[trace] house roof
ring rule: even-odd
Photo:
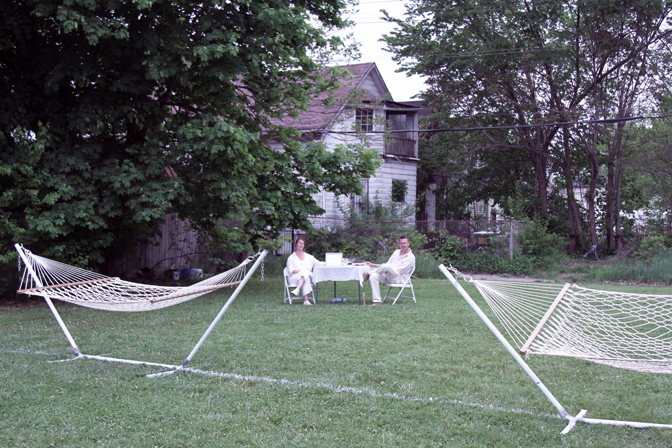
[[[344,76],[339,85],[334,92],[324,92],[314,99],[305,111],[300,112],[296,118],[287,116],[282,119],[273,119],[272,124],[295,128],[301,131],[327,129],[348,101],[350,92],[360,88],[369,74],[382,96],[389,96],[389,91],[382,78],[375,63],[362,63],[342,66],[339,67],[347,69],[351,76]],[[329,103],[325,104],[326,99],[333,99]],[[376,98],[370,97],[363,100],[372,100]]]

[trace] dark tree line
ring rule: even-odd
[[[82,266],[105,268],[105,263],[135,244],[153,238],[166,212],[175,214],[209,236],[211,246],[235,252],[252,248],[285,227],[307,227],[307,216],[322,211],[311,197],[321,186],[340,194],[360,191],[360,178],[370,176],[376,168],[377,155],[358,147],[328,152],[318,144],[305,148],[297,142],[291,129],[275,129],[270,120],[303,108],[313,95],[333,87],[339,73],[324,71],[318,57],[343,48],[339,39],[330,38],[324,29],[344,27],[341,17],[346,0],[261,0],[257,1],[119,0],[4,0],[0,6],[0,268],[3,272],[0,289],[16,274],[15,241],[39,254]],[[273,151],[258,135],[273,131],[285,145],[284,151]],[[220,227],[224,219],[236,224]]]
[[[464,134],[439,134],[424,144],[422,171],[443,174],[444,217],[452,216],[472,200],[493,199],[504,207],[520,185],[529,205],[527,212],[549,220],[569,238],[569,249],[586,248],[598,243],[600,228],[608,247],[616,249],[621,246],[623,203],[632,201],[622,195],[628,147],[635,125],[623,118],[636,116],[651,108],[656,82],[665,78],[672,41],[672,30],[667,25],[672,3],[659,0],[627,0],[615,2],[606,0],[463,0],[443,1],[415,0],[408,7],[407,19],[387,18],[399,25],[396,31],[385,37],[388,47],[408,73],[425,75],[429,87],[422,97],[433,113],[431,122],[438,127],[511,127]],[[576,187],[582,187],[587,207],[577,200]]]

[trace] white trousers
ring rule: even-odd
[[[308,295],[313,291],[312,286],[312,275],[311,271],[306,268],[302,268],[298,273],[290,275],[288,280],[290,285],[297,285],[300,278],[304,277],[304,283],[302,287],[302,296]]]
[[[401,276],[394,268],[387,264],[382,264],[382,265],[370,273],[369,280],[371,284],[372,294],[372,301],[375,303],[379,303],[382,301],[380,291],[380,283],[399,283],[403,282],[403,278]]]

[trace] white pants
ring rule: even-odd
[[[403,279],[399,273],[394,268],[387,264],[384,264],[379,267],[370,273],[369,280],[371,284],[372,294],[372,301],[375,303],[379,303],[382,301],[380,291],[380,283],[402,283]]]
[[[312,273],[306,268],[302,268],[298,273],[290,275],[288,281],[290,285],[297,285],[300,278],[304,277],[304,283],[302,287],[302,296],[308,295],[313,291],[312,286]]]

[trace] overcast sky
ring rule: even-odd
[[[382,75],[385,82],[395,101],[407,101],[424,89],[424,84],[421,77],[416,76],[408,78],[405,73],[395,73],[398,66],[392,59],[392,54],[383,50],[385,44],[379,41],[384,34],[388,34],[396,27],[380,18],[384,15],[379,11],[384,9],[393,17],[402,18],[405,12],[405,0],[361,0],[356,13],[350,17],[357,24],[347,31],[353,33],[354,39],[360,43],[361,58],[358,62],[364,63],[375,62]]]

